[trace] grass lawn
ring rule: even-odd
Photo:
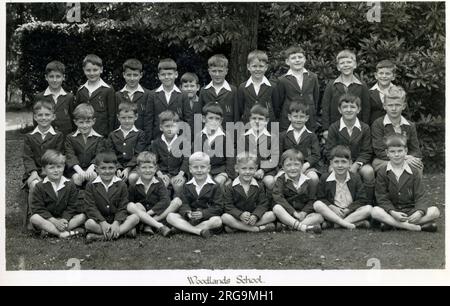
[[[425,182],[429,200],[441,210],[441,217],[438,221],[439,233],[415,233],[402,231],[382,232],[378,230],[357,230],[353,231],[337,230],[324,231],[322,235],[305,234],[298,232],[289,232],[250,234],[244,233],[224,234],[207,239],[182,234],[167,238],[156,236],[138,236],[137,240],[124,239],[114,242],[102,242],[87,244],[81,238],[67,241],[50,238],[42,239],[21,231],[19,203],[24,199],[19,193],[23,168],[21,158],[22,140],[19,132],[7,132],[6,140],[6,270],[59,270],[70,269],[66,264],[71,257],[81,260],[81,270],[98,269],[112,270],[141,269],[368,269],[367,262],[371,257],[380,260],[382,269],[445,269],[444,222],[444,198],[445,183],[444,174],[425,175]]]

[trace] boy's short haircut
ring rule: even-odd
[[[407,137],[403,135],[398,133],[394,133],[394,134],[387,136],[384,138],[384,142],[386,146],[386,148],[393,147],[403,147],[407,148]]]
[[[46,65],[45,72],[46,75],[53,71],[58,72],[64,75],[65,73],[65,66],[62,62],[58,61],[51,61]]]
[[[269,117],[269,113],[268,109],[264,106],[258,103],[257,102],[250,110],[250,115],[254,115],[253,114],[264,116],[267,120]]]
[[[257,166],[258,166],[258,159],[256,155],[251,154],[248,152],[242,152],[238,154],[236,158],[236,165],[240,165],[252,162]]]
[[[263,51],[259,50],[253,50],[255,51],[251,51],[248,55],[247,62],[247,64],[251,64],[253,61],[258,60],[267,64],[268,62],[268,58],[267,54]]]
[[[137,107],[136,103],[124,102],[123,102],[119,104],[118,111],[118,116],[122,111],[127,112],[133,111],[134,114],[137,114]]]
[[[150,163],[156,166],[157,164],[157,159],[155,154],[151,152],[147,151],[142,151],[144,152],[139,153],[136,160],[137,161],[137,165],[139,166],[144,163]]]
[[[223,110],[221,106],[217,103],[213,102],[210,102],[204,106],[202,110],[202,114],[206,117],[207,113],[211,113],[222,117],[223,119]]]
[[[44,167],[48,165],[57,165],[61,164],[65,165],[66,159],[64,155],[60,152],[56,150],[50,149],[46,150],[46,151],[41,158],[41,163],[43,168]]]
[[[338,105],[339,109],[341,107],[342,103],[346,102],[349,103],[353,103],[357,105],[360,110],[361,108],[361,102],[360,98],[351,94],[345,93],[339,98]]]
[[[387,69],[391,69],[394,74],[396,70],[396,65],[392,62],[389,60],[381,60],[376,66],[376,71],[380,70],[378,69],[383,69],[383,68]]]
[[[94,162],[95,165],[98,166],[102,163],[113,163],[117,166],[118,162],[116,154],[113,152],[109,151],[107,152],[102,152],[96,155]]]
[[[309,105],[299,100],[300,101],[293,101],[289,106],[289,110],[288,114],[297,113],[295,112],[300,112],[306,115],[309,115]]]
[[[94,54],[89,54],[83,59],[82,66],[84,67],[89,63],[96,66],[103,67],[102,60],[100,57]]]
[[[195,73],[187,72],[183,74],[181,78],[181,84],[187,83],[190,82],[196,82],[194,83],[199,84],[199,80],[198,76]]]
[[[351,157],[351,151],[348,146],[342,145],[338,145],[333,148],[332,149],[330,153],[330,160],[334,159],[335,157],[340,158],[344,158],[350,161],[352,160]]]
[[[228,59],[222,54],[217,54],[215,55],[214,55],[208,59],[208,68],[215,67],[221,67],[228,68]]]
[[[354,52],[350,50],[346,49],[339,52],[336,57],[336,62],[339,62],[340,59],[348,58],[353,59],[356,63],[356,56]]]
[[[40,110],[43,108],[47,109],[54,113],[55,111],[54,103],[53,103],[49,101],[43,100],[38,100],[33,106],[33,114],[35,114]]]
[[[74,120],[81,120],[79,119],[86,120],[95,118],[95,112],[93,106],[90,104],[84,103],[82,103],[78,105],[73,112],[73,116]]]
[[[289,159],[296,161],[300,161],[303,165],[304,161],[304,156],[301,151],[300,151],[296,149],[287,149],[281,156],[281,165],[284,165],[284,162],[288,159]]]
[[[290,55],[298,53],[305,55],[304,49],[300,46],[298,45],[294,45],[292,46],[291,46],[287,49],[284,51],[284,55],[285,59],[288,59]]]
[[[133,59],[128,59],[124,62],[123,67],[123,72],[127,71],[125,70],[127,69],[134,70],[138,70],[136,71],[142,72],[143,68],[142,64],[139,60],[132,58]]]
[[[406,98],[406,93],[402,87],[398,86],[391,86],[388,90],[384,97],[386,102],[387,99],[398,100],[402,100],[400,101],[405,102]]]
[[[177,113],[171,110],[168,110],[161,112],[158,116],[160,124],[161,125],[162,125],[166,122],[170,121],[177,122],[179,121],[179,117]]]
[[[172,59],[171,58],[167,58],[159,61],[158,68],[158,72],[160,72],[162,70],[172,70],[177,71],[177,66],[176,62]]]
[[[203,152],[199,151],[194,153],[189,157],[189,164],[190,164],[196,161],[204,161],[210,163],[210,159],[209,155]]]

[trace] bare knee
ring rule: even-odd
[[[311,171],[307,174],[307,178],[308,176],[312,181],[313,183],[318,184],[319,182],[319,178],[316,172],[312,171]]]
[[[30,222],[34,225],[38,224],[43,219],[37,214],[35,214],[30,217]]]
[[[371,205],[368,205],[361,207],[361,210],[365,213],[370,215],[372,211],[373,207]]]
[[[100,225],[95,221],[92,219],[88,219],[85,223],[86,230],[87,229],[92,229],[97,227],[98,226]]]
[[[267,176],[263,178],[263,182],[267,189],[272,190],[275,183],[275,180],[273,176]]]
[[[215,217],[211,217],[209,220],[212,226],[217,227],[223,226],[222,225],[222,221],[221,217],[217,216],[213,216]]]
[[[231,215],[227,213],[223,213],[225,214],[222,214],[221,219],[223,223],[229,223],[234,217]]]
[[[372,208],[371,213],[372,218],[379,219],[386,214],[385,210],[382,208],[377,206]]]
[[[77,173],[73,175],[72,178],[73,181],[75,185],[80,186],[81,186],[83,182],[83,178]]]
[[[130,185],[135,184],[137,181],[139,177],[140,176],[136,173],[130,173],[128,177],[128,181]]]
[[[275,205],[274,206],[272,210],[275,215],[278,215],[284,212],[285,211],[283,207],[281,205],[277,204]]]
[[[314,201],[313,207],[315,211],[317,211],[323,209],[326,204],[324,204],[324,203],[320,201],[316,201],[315,203]]]
[[[137,207],[135,203],[134,202],[130,202],[127,206],[127,211],[130,213],[135,213],[137,211]]]
[[[178,217],[180,215],[176,213],[169,213],[166,218],[167,222],[168,222],[173,225],[173,224]]]
[[[129,215],[127,218],[129,221],[131,223],[134,225],[137,225],[139,223],[140,219],[138,216],[139,215],[133,214]]]
[[[430,218],[435,219],[439,218],[440,217],[440,213],[439,209],[435,206],[434,206],[427,208],[427,216],[428,214]]]
[[[276,220],[276,217],[274,213],[272,212],[274,211],[267,211],[263,216],[263,218],[268,219],[266,220],[272,221],[272,222]]]

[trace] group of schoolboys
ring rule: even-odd
[[[237,88],[227,82],[228,61],[224,55],[214,55],[208,61],[211,82],[200,90],[199,80],[195,73],[185,73],[181,78],[181,91],[174,83],[178,77],[176,61],[163,59],[158,64],[160,87],[150,92],[139,84],[143,74],[142,64],[137,59],[129,59],[123,65],[123,76],[127,85],[117,92],[100,78],[103,71],[102,59],[90,53],[83,61],[83,69],[87,79],[74,96],[61,88],[66,74],[64,65],[56,60],[47,65],[45,76],[49,88],[37,95],[33,108],[36,129],[25,135],[23,158],[25,168],[24,181],[29,191],[30,227],[44,235],[50,234],[63,238],[87,234],[87,240],[114,239],[123,236],[135,237],[137,228],[141,233],[168,236],[181,231],[205,237],[223,230],[229,233],[237,231],[259,232],[287,229],[319,233],[325,228],[338,227],[350,229],[371,227],[373,219],[379,222],[381,229],[397,228],[415,231],[437,231],[435,219],[439,217],[439,210],[427,201],[422,181],[423,168],[415,125],[401,115],[407,104],[404,89],[391,84],[395,77],[395,65],[386,59],[378,63],[375,75],[377,82],[370,90],[353,74],[357,64],[354,52],[343,50],[336,56],[339,78],[328,83],[321,101],[323,138],[325,142],[324,160],[329,163],[328,171],[321,173],[316,169],[321,157],[318,137],[315,133],[318,127],[319,89],[317,75],[304,68],[306,60],[304,49],[295,45],[285,51],[289,71],[275,84],[264,77],[269,65],[266,53],[256,50],[249,54],[247,68],[252,76]],[[231,135],[225,125],[239,121],[247,124],[243,134]],[[280,135],[272,133],[271,122],[279,122]],[[187,144],[201,142],[201,150],[195,151]],[[235,146],[234,136],[243,141],[243,146]]]

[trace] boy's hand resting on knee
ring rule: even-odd
[[[301,222],[305,219],[307,214],[305,213],[307,212],[299,212],[295,211],[294,213],[294,217],[300,221]]]
[[[391,211],[390,214],[393,218],[400,222],[404,222],[408,220],[408,216],[404,213],[395,211]]]
[[[422,211],[418,210],[419,211],[414,212],[408,219],[407,221],[412,224],[417,224],[419,221],[424,215]]]
[[[349,170],[350,172],[355,174],[359,172],[358,171],[360,167],[360,165],[359,164],[355,162],[356,163],[353,163]]]
[[[249,219],[248,224],[252,226],[254,226],[256,223],[258,219],[258,217],[257,216],[252,214]]]
[[[261,169],[260,169],[256,171],[254,175],[255,179],[261,180],[264,176],[264,171]]]
[[[58,230],[58,231],[62,232],[66,230],[68,226],[68,221],[64,219],[62,219],[50,218],[49,220]]]
[[[111,225],[105,221],[101,222],[100,224],[104,237],[109,240],[110,238],[110,231]]]
[[[244,212],[240,215],[240,219],[243,223],[248,224],[250,219],[251,214],[248,212]]]
[[[191,213],[191,217],[192,215],[191,219],[198,220],[202,219],[203,217],[202,211],[195,211]]]
[[[113,239],[117,239],[119,236],[119,223],[116,221],[115,220],[111,226],[110,231],[112,240]]]

